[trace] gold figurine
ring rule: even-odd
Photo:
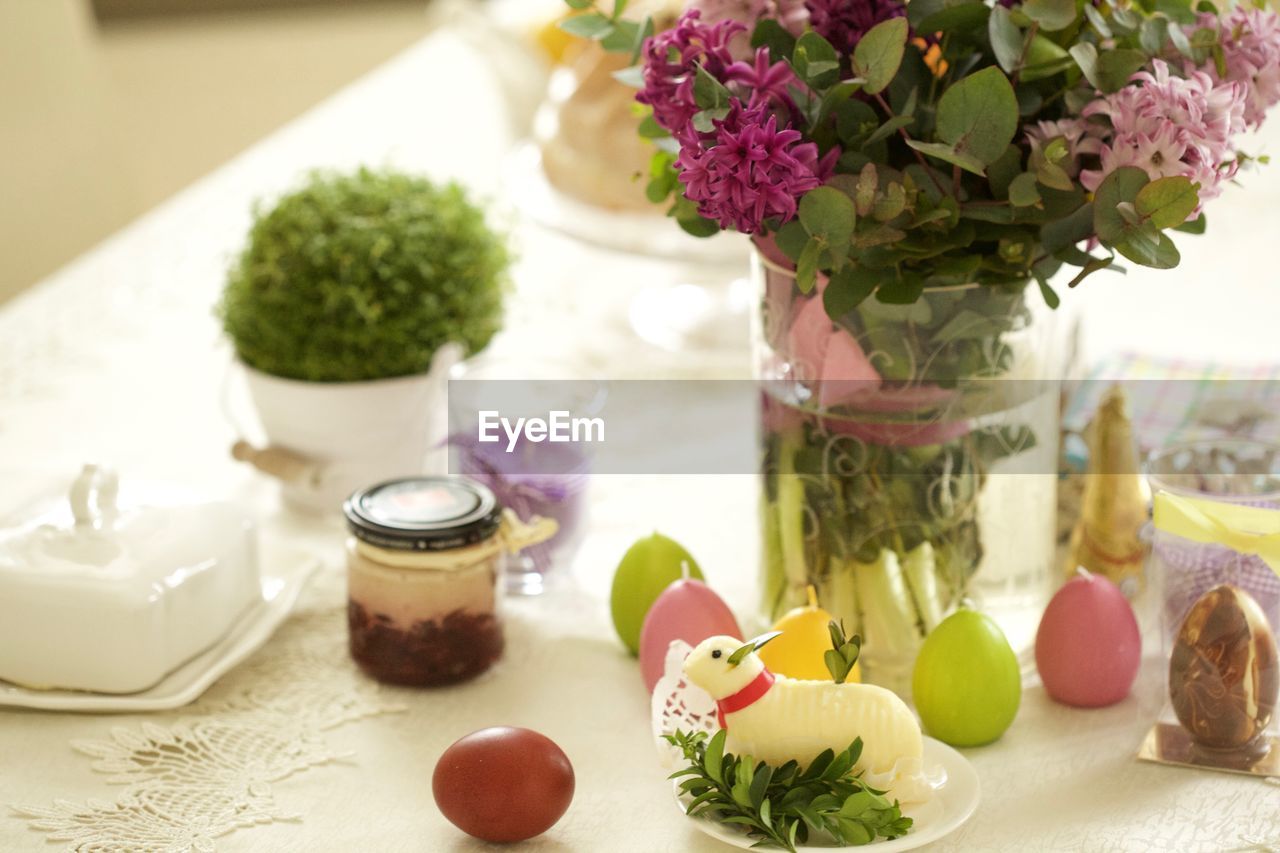
[[[1065,571],[1070,576],[1080,567],[1113,580],[1130,599],[1142,588],[1146,548],[1138,534],[1148,518],[1149,490],[1139,468],[1137,450],[1124,392],[1117,384],[1108,390],[1086,432],[1090,453],[1079,517],[1072,532]]]

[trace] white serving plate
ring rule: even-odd
[[[239,617],[223,637],[211,647],[182,664],[149,689],[131,694],[106,694],[69,690],[35,690],[0,681],[0,706],[45,710],[108,713],[147,712],[178,708],[193,702],[221,677],[264,644],[289,615],[307,581],[321,562],[317,557],[299,548],[262,539],[260,555],[262,599]]]
[[[953,748],[926,735],[923,739],[923,764],[929,777],[933,779],[934,795],[928,802],[903,805],[901,812],[915,821],[910,831],[901,838],[877,841],[857,848],[838,847],[833,844],[797,845],[796,852],[853,849],[890,853],[911,850],[938,840],[959,828],[975,811],[980,799],[980,784],[976,771],[964,756]],[[700,817],[689,818],[700,831],[731,846],[743,849],[776,849],[753,847],[757,842],[735,827]],[[683,813],[686,800],[681,798],[676,786],[676,802]]]

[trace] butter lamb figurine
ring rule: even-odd
[[[692,651],[683,665],[686,677],[716,700],[721,728],[727,729],[729,750],[778,766],[794,759],[804,767],[827,748],[839,753],[860,737],[864,747],[854,770],[863,772],[870,785],[890,789],[890,795],[905,801],[919,801],[928,797],[929,787],[921,772],[923,743],[920,727],[909,707],[894,693],[876,685],[795,679],[771,673],[755,652],[778,634],[773,632],[746,643],[726,635],[707,638]],[[854,638],[852,659],[846,658],[846,667],[851,667],[858,651]]]

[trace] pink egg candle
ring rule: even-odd
[[[704,583],[689,576],[688,563],[681,565],[684,577],[668,585],[655,601],[646,615],[641,631],[639,654],[641,669],[647,690],[651,692],[663,673],[666,656],[671,643],[676,640],[682,640],[694,646],[711,636],[726,635],[741,639],[742,633],[731,611],[719,595]]]
[[[1141,655],[1141,637],[1132,608],[1118,587],[1106,578],[1080,569],[1077,576],[1066,583],[1051,600],[1042,617],[1036,637],[1036,664],[1047,693],[1055,700],[1068,705],[1088,708],[1108,706],[1124,699],[1129,693],[1137,673]]]

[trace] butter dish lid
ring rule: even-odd
[[[388,481],[357,491],[344,503],[344,513],[353,536],[372,545],[395,550],[440,551],[470,546],[485,541],[498,532],[502,521],[502,508],[491,490],[479,483],[463,477],[435,477],[421,476]]]
[[[0,571],[30,572],[54,577],[60,575],[104,579],[136,575],[160,575],[192,560],[204,549],[212,556],[227,536],[252,524],[247,516],[226,505],[193,500],[185,491],[153,484],[130,483],[122,501],[120,479],[115,471],[102,465],[86,464],[61,499],[38,501],[28,512],[0,521]]]

